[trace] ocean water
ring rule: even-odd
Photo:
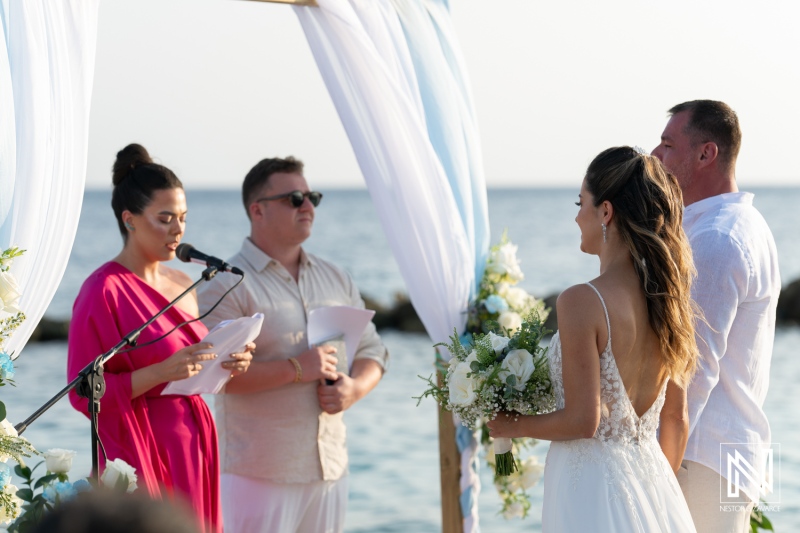
[[[441,530],[436,406],[431,399],[418,406],[413,398],[425,388],[418,375],[429,376],[433,370],[433,350],[428,336],[386,330],[380,333],[392,356],[388,372],[375,390],[346,414],[351,465],[350,498],[346,527],[347,532],[433,532]],[[541,298],[598,275],[598,259],[579,252],[579,233],[575,222],[577,190],[555,189],[551,190],[490,190],[489,207],[494,243],[506,228],[511,240],[519,246],[519,255],[526,278],[520,286]],[[352,274],[363,293],[387,305],[406,290],[366,191],[325,191],[307,249],[336,262]],[[775,469],[780,492],[780,511],[768,513],[777,531],[800,531],[800,427],[793,401],[800,384],[800,327],[786,327],[778,329],[772,363],[771,384],[765,407],[773,429],[773,441],[780,445]],[[122,244],[110,209],[110,191],[87,191],[75,244],[65,275],[46,316],[53,318],[69,318],[73,301],[85,276],[117,253]],[[249,228],[237,191],[188,191],[189,221],[184,241],[207,253],[225,258],[236,252]],[[16,388],[2,387],[0,397],[8,407],[8,418],[18,424],[65,385],[66,342],[30,344],[17,361]],[[777,241],[783,285],[800,278],[800,241],[796,237],[800,222],[800,188],[755,190],[756,204],[770,225]],[[72,477],[89,474],[91,459],[88,421],[63,400],[31,425],[25,434],[39,449],[68,448],[78,451]],[[479,503],[483,531],[539,531],[542,485],[532,488],[533,507],[528,519],[507,521],[497,515],[500,505],[489,473],[484,467],[480,473],[482,488]],[[202,270],[200,266],[175,262],[175,266],[196,279]],[[531,451],[543,461],[548,446],[542,442]]]

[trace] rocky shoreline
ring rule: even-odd
[[[405,295],[399,295],[391,306],[385,306],[364,295],[366,307],[376,311],[374,321],[378,329],[393,329],[399,331],[424,333],[425,330],[416,312],[408,299]],[[777,310],[777,322],[779,326],[800,326],[800,278],[783,288],[779,300]],[[63,341],[67,339],[69,324],[69,320],[56,320],[44,317],[36,327],[29,342]],[[555,331],[557,322],[555,305],[558,294],[553,294],[544,299],[546,306],[550,308],[551,312],[545,324],[548,329]]]

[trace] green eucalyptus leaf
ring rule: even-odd
[[[36,482],[33,489],[37,489],[57,479],[59,474],[51,474],[40,477]]]
[[[17,497],[24,501],[31,502],[34,497],[33,490],[29,488],[21,488],[23,489],[18,489],[17,493]]]

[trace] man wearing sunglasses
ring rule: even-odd
[[[307,311],[318,307],[340,305],[365,307],[351,276],[333,264],[304,251],[302,245],[311,234],[316,206],[320,205],[322,194],[308,188],[301,161],[291,157],[262,160],[245,176],[242,191],[244,205],[251,224],[250,236],[244,240],[241,251],[228,260],[246,273],[243,285],[230,293],[204,321],[210,328],[222,321],[263,312],[265,318],[249,373],[230,381],[215,403],[223,470],[221,482],[224,524],[226,533],[299,533],[343,530],[347,496],[347,458],[343,412],[370,392],[381,379],[388,355],[371,322],[360,340],[350,375],[336,372],[336,349],[326,346],[309,349],[306,335]],[[218,276],[202,286],[199,296],[201,311],[206,312],[236,281],[233,276]]]

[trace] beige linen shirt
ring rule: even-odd
[[[347,473],[346,431],[342,412],[331,416],[320,409],[317,393],[318,382],[290,384],[250,394],[221,394],[216,397],[215,408],[222,462],[222,472],[265,479],[277,483],[305,483],[322,480],[337,480]],[[345,305],[363,308],[364,303],[350,276],[338,267],[311,254],[301,253],[301,264],[297,283],[281,264],[267,255],[247,237],[240,251],[227,261],[245,271],[244,282],[225,297],[203,322],[210,328],[224,320],[261,313],[265,315],[262,331],[255,341],[254,361],[288,360],[308,349],[306,333],[308,311],[317,307]],[[199,289],[200,313],[207,311],[239,279],[234,275],[220,274]],[[369,358],[385,367],[387,353],[371,321],[361,339],[355,358]]]

